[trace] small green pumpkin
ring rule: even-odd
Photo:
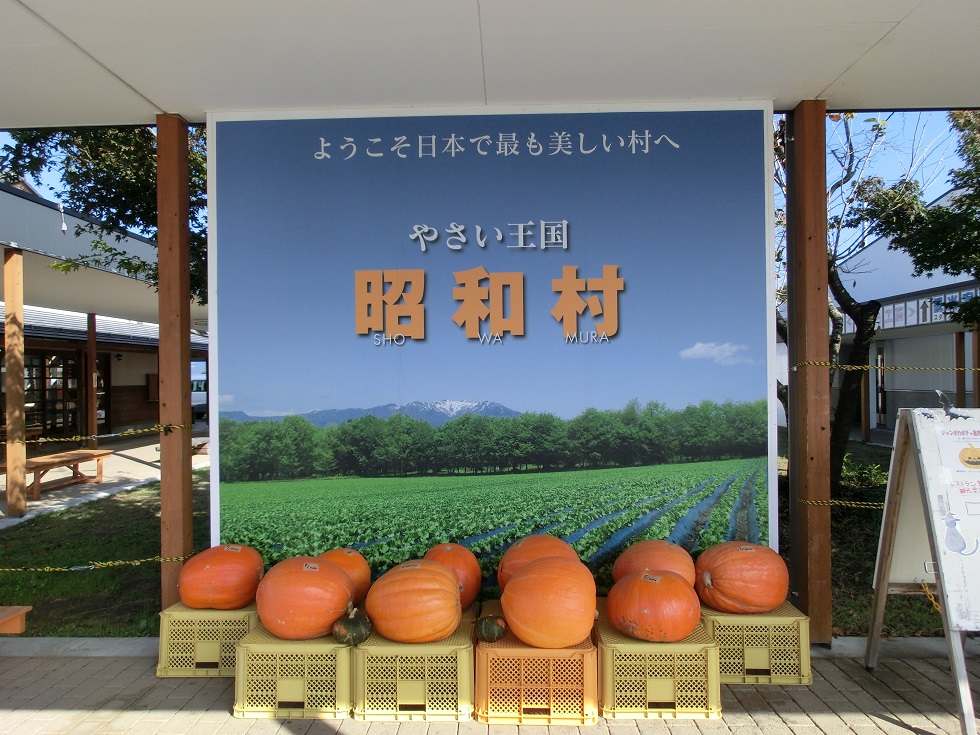
[[[348,613],[337,620],[332,629],[333,636],[338,643],[354,646],[361,644],[368,638],[372,631],[372,625],[366,614],[357,608],[351,608]]]
[[[478,640],[486,642],[493,642],[501,640],[506,634],[508,629],[506,621],[503,617],[496,615],[491,614],[478,618],[475,624],[475,634]]]

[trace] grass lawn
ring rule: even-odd
[[[158,635],[161,600],[159,563],[155,561],[72,571],[8,571],[4,570],[85,567],[92,562],[133,561],[159,558],[160,553],[160,482],[154,482],[136,489],[35,518],[0,532],[0,605],[33,605],[27,617],[27,636],[74,636],[125,637]],[[208,547],[209,478],[207,469],[194,472],[194,522],[195,550]]]
[[[42,516],[0,532],[0,605],[27,604],[35,607],[27,618],[27,636],[96,636],[123,637],[159,635],[160,567],[156,561],[65,571],[39,571],[44,568],[84,567],[93,562],[152,560],[159,556],[160,530],[159,482],[56,513]],[[833,626],[837,635],[866,635],[873,597],[872,582],[882,514],[880,510],[832,508],[832,584]],[[924,596],[891,596],[886,607],[884,634],[891,636],[943,635],[941,617]],[[853,442],[851,449],[852,469],[848,476],[865,483],[887,471],[891,449]],[[194,472],[194,518],[195,550],[209,547],[209,470]],[[847,486],[841,491],[841,499],[880,502],[884,497],[884,484],[873,487]],[[788,493],[784,476],[779,481],[781,547],[789,548]]]

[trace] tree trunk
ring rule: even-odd
[[[865,370],[844,370],[835,407],[830,439],[830,484],[832,493],[839,491],[844,459],[852,426],[861,409],[861,386]],[[872,300],[862,304],[853,299],[841,283],[837,269],[831,264],[829,275],[830,289],[842,311],[855,322],[855,334],[846,360],[838,364],[852,366],[864,366],[868,364],[870,350],[876,331],[876,320],[881,307],[880,302]]]

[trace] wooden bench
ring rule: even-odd
[[[114,450],[104,449],[77,449],[46,455],[26,458],[26,473],[33,476],[33,480],[28,486],[28,498],[36,500],[40,499],[42,489],[47,490],[78,483],[97,483],[102,481],[104,459],[112,454]],[[42,483],[43,477],[50,471],[59,468],[69,468],[72,472],[71,476]],[[80,471],[79,467],[82,463],[96,461],[96,471],[94,475],[86,475]],[[0,466],[0,473],[6,474],[7,465],[5,461]]]
[[[7,634],[16,634],[23,633],[26,629],[26,613],[33,609],[31,606],[0,606],[0,633]]]

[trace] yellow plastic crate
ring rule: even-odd
[[[679,718],[717,718],[721,716],[721,700],[718,645],[701,624],[684,640],[672,643],[657,643],[638,640],[616,630],[603,615],[594,624],[598,652],[599,706],[600,716],[609,719]]]
[[[597,699],[597,654],[595,646],[590,638],[577,645],[559,649],[548,649],[529,646],[509,632],[504,638],[495,642],[479,642],[476,647],[476,719],[483,724],[550,725],[588,726],[597,723],[599,718]],[[482,614],[502,614],[499,601],[489,601],[483,604]]]
[[[702,605],[702,620],[708,633],[715,639],[719,647],[720,683],[741,683],[787,685],[808,685],[812,683],[810,659],[809,618],[790,603],[786,602],[769,613],[749,614],[724,613]]]
[[[354,691],[353,718],[360,720],[402,721],[412,720],[435,721],[465,721],[473,718],[473,664],[472,621],[464,621],[454,633],[443,640],[430,643],[397,643],[374,633],[352,650]]]
[[[182,603],[176,603],[160,613],[159,657],[156,673],[158,677],[235,677],[235,644],[259,624],[255,603],[237,610],[196,609],[188,607]]]
[[[351,687],[351,647],[336,642],[331,636],[304,640],[285,640],[273,635],[260,624],[236,645],[235,697],[232,715],[243,718],[312,719],[336,719],[349,717],[352,706]]]

